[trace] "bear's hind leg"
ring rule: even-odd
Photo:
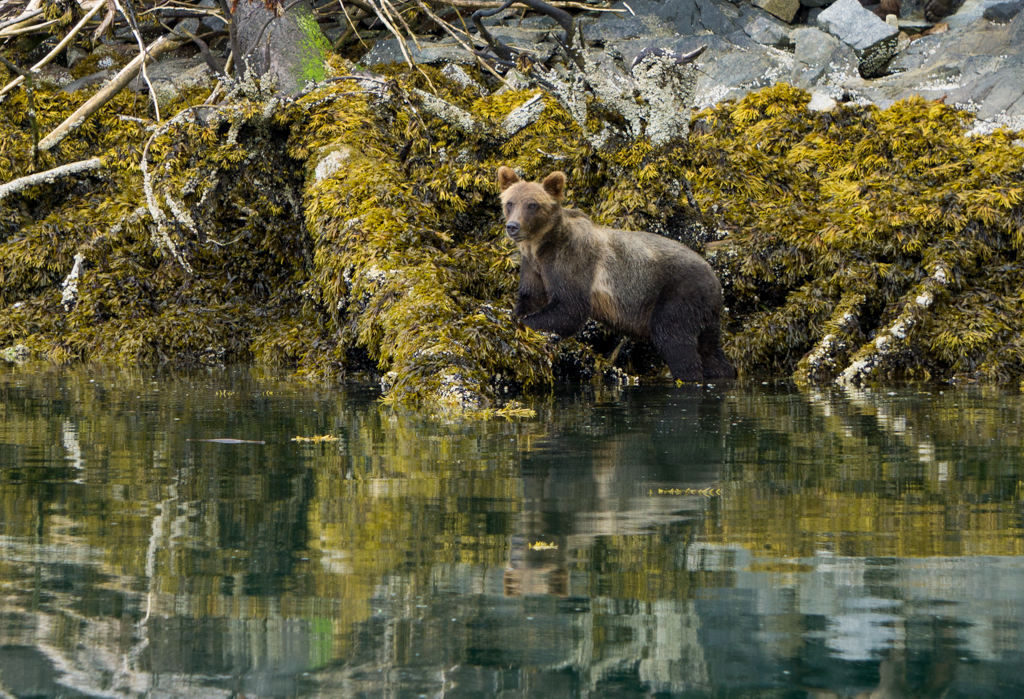
[[[671,318],[659,318],[656,313],[651,322],[651,340],[671,371],[673,378],[680,381],[689,381],[698,382],[703,378],[701,359],[698,349],[696,338],[680,332],[681,328]]]
[[[700,356],[703,372],[703,379],[730,379],[735,378],[735,371],[721,348],[720,339],[720,331],[717,323],[703,329],[698,339],[698,352]]]

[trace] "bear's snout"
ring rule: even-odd
[[[515,221],[510,221],[506,223],[505,228],[506,233],[513,241],[517,240],[521,227],[519,223]]]

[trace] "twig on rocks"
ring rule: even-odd
[[[0,39],[27,34],[42,32],[47,28],[56,24],[61,20],[55,19],[38,24],[26,27],[16,27],[0,31]]]
[[[94,46],[104,36],[112,25],[116,17],[117,12],[116,7],[112,0],[105,0],[107,11],[106,15],[92,35],[92,41]]]
[[[42,59],[33,66],[30,70],[37,70],[45,66],[62,52],[87,22],[104,6],[102,2],[97,2],[95,6],[73,27],[60,43]],[[20,75],[5,86],[0,92],[1,97],[22,83],[25,79],[24,75]]]
[[[130,29],[135,37],[139,48],[140,53],[143,59],[140,65],[143,79],[149,89],[153,101],[157,122],[161,121],[158,97],[149,78],[146,66],[145,54],[147,49],[138,26],[137,18],[134,13],[134,9],[130,1],[120,0],[113,0],[118,9],[128,22]]]
[[[60,166],[53,169],[16,179],[0,186],[0,201],[9,196],[30,187],[53,182],[60,178],[101,168],[103,164],[102,159],[97,157]]]
[[[2,30],[34,18],[42,14],[44,10],[35,10],[23,14],[6,21],[0,23],[0,30]]]
[[[234,62],[238,63],[241,56],[241,71],[236,70],[236,74],[244,75],[246,62],[240,51],[237,35],[237,29],[234,16],[228,4],[227,0],[219,0],[220,6],[226,17],[228,26],[231,51],[228,59],[225,65],[225,72],[230,74],[233,56]]]
[[[417,3],[426,14],[456,41],[470,54],[475,56],[479,65],[483,67],[500,81],[507,87],[511,87],[506,79],[491,66],[488,62],[483,60],[469,43],[460,36],[460,33],[469,38],[469,33],[460,30],[443,19],[435,13],[432,10],[423,0],[416,0]]]
[[[55,146],[129,84],[138,73],[144,61],[153,60],[164,53],[180,46],[188,40],[177,32],[160,37],[147,47],[146,51],[137,56],[116,75],[98,92],[42,140],[39,145],[40,151],[45,151]]]

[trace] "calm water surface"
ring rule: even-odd
[[[0,697],[815,697],[1024,697],[1024,399],[1016,392],[930,388],[802,393],[785,384],[739,383],[709,387],[588,388],[538,401],[533,419],[458,422],[390,409],[368,392],[320,390],[246,370],[164,374],[141,371],[0,368]],[[292,441],[329,434],[337,441]]]

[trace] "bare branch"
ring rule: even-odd
[[[187,39],[180,35],[173,33],[160,37],[148,47],[146,52],[137,56],[115,76],[98,92],[42,140],[39,145],[40,151],[46,151],[56,145],[117,94],[135,78],[141,68],[142,63],[147,60],[153,60],[164,53],[182,45]]]
[[[84,25],[104,6],[102,2],[98,2],[95,7],[91,10],[73,27],[62,41],[42,59],[33,66],[31,70],[38,70],[46,65],[60,54],[74,38]],[[24,76],[20,75],[0,91],[0,97],[12,90],[24,81]]]
[[[62,177],[73,175],[101,168],[103,164],[101,158],[92,158],[87,160],[71,163],[43,172],[37,173],[13,180],[0,186],[0,200],[25,189],[34,186],[51,183]]]

